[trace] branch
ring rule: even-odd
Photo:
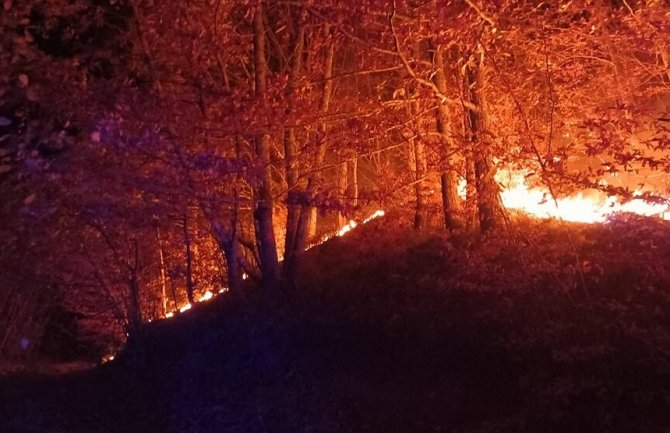
[[[489,17],[475,4],[470,0],[465,0],[466,4],[476,12],[481,18],[492,26],[496,26],[493,20]]]
[[[463,104],[468,108],[474,111],[479,111],[478,107],[465,100],[457,100],[449,97],[440,91],[438,87],[431,81],[418,76],[402,51],[397,32],[393,23],[396,12],[396,5],[394,0],[393,5],[393,10],[389,17],[389,21],[390,29],[393,35],[397,55],[401,61],[410,77],[414,79],[418,83],[432,90],[435,95],[439,100],[441,104],[451,103],[454,104]]]

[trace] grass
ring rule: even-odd
[[[621,216],[606,225],[578,225],[516,218],[509,233],[483,239],[467,234],[415,233],[398,217],[391,216],[309,251],[301,289],[269,298],[250,290],[242,295],[221,297],[177,319],[149,325],[114,362],[88,372],[58,377],[12,377],[0,382],[0,431],[16,432],[473,432],[670,432],[670,278],[670,226],[659,221]]]

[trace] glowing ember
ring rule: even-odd
[[[114,360],[115,359],[115,355],[113,354],[110,354],[103,356],[102,361],[103,364]]]
[[[214,295],[211,291],[207,290],[198,300],[198,302],[208,301],[208,300],[212,299]]]
[[[182,313],[186,311],[191,309],[192,307],[193,306],[189,303],[187,303],[179,309],[179,312]]]
[[[174,313],[172,312],[168,312],[165,316],[165,318],[172,318],[174,315]]]

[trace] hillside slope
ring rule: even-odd
[[[243,295],[220,297],[174,320],[152,323],[115,361],[89,372],[57,378],[9,378],[0,384],[0,432],[189,432],[193,433],[236,432],[661,432],[670,428],[670,274],[670,227],[658,221],[621,218],[605,226],[559,225],[555,223],[518,221],[514,228],[515,235],[481,240],[465,235],[447,237],[434,233],[416,234],[387,217],[308,252],[303,286],[296,292],[265,298],[251,289]]]

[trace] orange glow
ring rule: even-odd
[[[496,180],[504,179],[508,187],[502,189],[500,195],[501,201],[505,208],[519,210],[537,218],[555,218],[572,222],[595,223],[605,222],[608,216],[618,212],[628,212],[640,215],[661,217],[666,220],[670,220],[670,210],[667,204],[651,204],[639,199],[635,199],[626,203],[621,203],[617,197],[607,197],[600,193],[587,194],[580,192],[568,197],[553,199],[548,189],[540,187],[530,188],[526,183],[522,172],[516,172],[500,171]],[[641,191],[636,191],[634,195],[640,195]]]

